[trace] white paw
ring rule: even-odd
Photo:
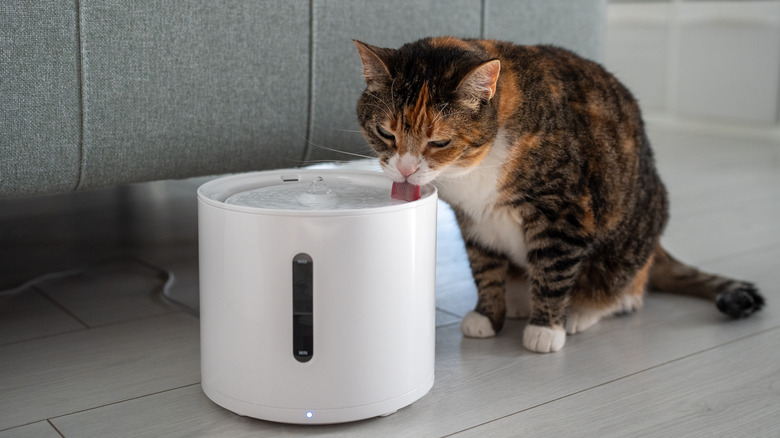
[[[461,331],[465,336],[475,338],[486,338],[495,336],[495,332],[489,319],[485,316],[480,314],[475,311],[470,311],[463,319],[461,325]]]
[[[579,309],[571,312],[567,315],[567,319],[565,325],[565,331],[569,334],[575,334],[583,331],[589,328],[599,322],[602,316],[602,312],[598,311],[583,309]]]
[[[643,305],[643,295],[624,295],[621,299],[620,308],[615,312],[616,314],[627,313],[631,313],[636,311],[640,309]]]
[[[528,324],[523,332],[523,345],[528,350],[540,353],[546,353],[558,351],[564,346],[565,342],[566,334],[564,330],[560,328],[552,328]]]
[[[530,314],[530,304],[531,300],[530,289],[530,282],[523,278],[521,279],[509,279],[506,284],[505,296],[506,308],[506,317],[513,319],[527,318]]]

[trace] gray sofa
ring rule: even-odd
[[[367,152],[355,120],[355,102],[363,87],[360,62],[351,40],[355,38],[380,46],[395,46],[430,34],[506,39],[522,43],[554,43],[594,59],[602,59],[606,0],[225,0],[37,0],[0,2],[0,198],[59,193],[135,182],[294,166],[325,160],[352,158],[321,147],[361,153]]]

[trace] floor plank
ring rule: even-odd
[[[36,289],[31,288],[9,297],[0,298],[0,345],[24,341],[67,332],[86,329],[86,327],[81,323],[48,299]]]
[[[768,141],[697,135],[654,129],[649,134],[655,148],[659,170],[669,190],[671,207],[670,220],[662,242],[681,258],[695,263],[780,243],[780,221],[775,220],[780,214],[780,146]]]
[[[173,306],[164,302],[159,296],[166,278],[151,268],[132,258],[121,258],[86,268],[82,272],[62,278],[41,283],[38,287],[48,296],[89,327],[93,327],[141,318],[170,313],[176,310]]]
[[[42,421],[22,426],[11,429],[0,431],[0,438],[61,438],[62,436],[47,421]]]
[[[125,400],[199,382],[199,351],[198,320],[180,313],[166,316],[151,318],[56,336],[0,347],[0,430]]]
[[[662,244],[680,258],[695,264],[714,258],[719,258],[765,247],[780,244],[780,222],[774,218],[780,217],[780,190],[776,196],[768,197],[762,202],[733,200],[724,206],[711,208],[697,214],[674,214],[662,239]]]
[[[229,436],[233,438],[246,437],[257,437],[268,428],[258,428],[259,421],[238,416],[217,406],[206,397],[199,384],[182,388],[66,416],[55,419],[51,421],[65,437],[124,437],[133,438]]]
[[[680,359],[649,370],[614,381],[454,435],[459,438],[478,437],[534,436],[539,437],[584,436],[614,437],[637,436],[666,437],[681,436],[766,437],[777,436],[778,428],[780,389],[780,329],[774,329],[716,348]]]
[[[683,297],[655,295],[648,300],[646,309],[636,315],[606,320],[591,331],[569,338],[563,351],[552,355],[539,355],[525,351],[520,344],[523,321],[510,321],[499,337],[485,340],[463,339],[456,324],[440,328],[437,332],[436,382],[431,392],[420,400],[389,417],[373,419],[344,425],[303,427],[277,424],[227,415],[222,408],[206,402],[198,387],[183,389],[166,395],[160,394],[79,413],[72,418],[54,419],[55,426],[69,431],[65,436],[86,436],[95,431],[107,434],[101,436],[130,436],[130,431],[137,436],[162,436],[169,433],[171,423],[179,427],[172,436],[211,436],[228,429],[233,437],[260,434],[267,436],[289,436],[306,432],[322,436],[442,436],[495,420],[635,373],[769,329],[780,326],[778,315],[774,313],[750,320],[725,322],[708,303]],[[107,424],[116,425],[116,432],[106,431]],[[160,411],[166,412],[165,421],[160,420]],[[175,408],[168,408],[173,404],[182,404]]]

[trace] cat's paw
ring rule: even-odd
[[[613,313],[617,315],[632,313],[640,309],[643,305],[643,295],[624,295],[621,299],[619,308]]]
[[[528,324],[523,332],[523,344],[525,348],[531,351],[542,353],[556,352],[564,346],[566,338],[566,333],[563,328],[553,328]]]
[[[737,288],[720,293],[716,297],[716,303],[717,307],[720,311],[733,318],[744,318],[759,310],[763,307],[765,302],[763,297],[758,292],[757,288],[751,283],[740,282]]]
[[[602,312],[588,309],[578,309],[570,312],[567,316],[565,324],[565,331],[569,334],[575,334],[584,331],[599,322],[602,316]]]
[[[465,336],[475,338],[486,338],[495,336],[496,334],[489,319],[485,316],[475,311],[470,311],[463,319],[461,325],[461,331]]]

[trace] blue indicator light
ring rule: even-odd
[[[307,411],[306,413],[306,417],[308,418],[312,418],[313,417],[313,413],[311,411]]]

